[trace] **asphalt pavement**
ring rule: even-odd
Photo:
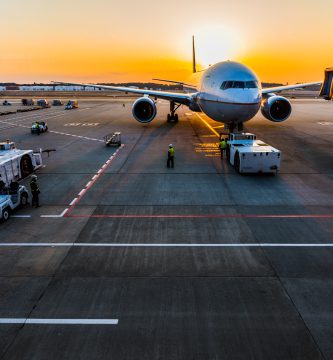
[[[277,175],[239,175],[226,161],[220,159],[215,132],[224,132],[222,125],[184,108],[179,109],[180,122],[176,124],[165,122],[169,103],[159,100],[157,118],[150,124],[140,124],[131,117],[132,99],[81,99],[79,110],[65,111],[61,106],[34,112],[0,116],[1,138],[14,140],[19,149],[56,150],[43,155],[44,167],[37,171],[41,206],[37,209],[29,207],[20,210],[8,221],[0,225],[0,359],[207,359],[333,359],[333,103],[320,100],[293,100],[293,116],[284,123],[271,123],[260,115],[246,124],[246,128],[260,139],[282,151],[282,169]],[[122,132],[122,147],[105,147],[103,136],[116,131]],[[31,123],[36,120],[47,121],[50,132],[39,136],[30,134]],[[167,149],[171,142],[175,147],[175,169],[166,168]]]

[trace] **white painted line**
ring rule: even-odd
[[[39,217],[44,218],[61,218],[66,214],[69,209],[67,208],[59,215],[42,215]]]
[[[44,218],[59,218],[62,216],[58,215],[42,215],[39,217]]]
[[[181,248],[179,247],[190,248],[285,248],[329,248],[333,247],[333,243],[324,244],[302,243],[297,244],[287,243],[265,243],[261,244],[257,243],[245,244],[195,244],[175,243],[175,244],[170,243],[162,244],[146,243],[148,244],[140,243],[70,243],[0,243],[0,247],[73,247],[98,247],[102,248],[111,247],[141,247],[145,248],[154,247]],[[59,218],[61,216],[57,215],[58,216],[47,216],[50,217],[55,217]]]
[[[68,205],[71,206],[76,202],[78,198],[76,198]]]
[[[62,217],[67,213],[69,209],[67,207],[60,215],[60,217]]]
[[[30,318],[27,319],[23,318],[0,318],[0,324],[29,324],[52,325],[118,325],[119,319],[52,319]]]
[[[78,196],[81,196],[86,190],[87,189],[82,189],[80,193],[79,192]]]
[[[31,215],[11,215],[11,218],[31,218]]]

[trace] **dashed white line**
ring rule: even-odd
[[[76,202],[78,198],[76,198],[68,205],[71,206]]]
[[[78,195],[79,197],[83,195],[82,194],[86,191],[85,187],[84,189],[82,189]]]

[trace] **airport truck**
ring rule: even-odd
[[[276,173],[279,171],[281,162],[281,152],[277,149],[261,141],[256,139],[256,135],[249,133],[231,133],[228,140],[227,157],[231,165],[235,167],[236,171],[240,173]]]
[[[7,221],[13,211],[22,206],[26,206],[29,201],[29,195],[27,190],[25,186],[20,185],[16,182],[12,182],[9,188],[7,188],[2,186],[0,190],[0,220]]]
[[[22,150],[16,149],[15,144],[9,141],[4,142],[0,142],[0,180],[9,187],[11,183],[19,180],[26,177],[36,170],[42,166],[42,159],[41,152],[35,152],[32,150]]]

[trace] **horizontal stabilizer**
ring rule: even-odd
[[[321,88],[320,95],[322,97],[326,100],[332,100],[333,94],[333,68],[327,68],[325,71],[325,78]]]

